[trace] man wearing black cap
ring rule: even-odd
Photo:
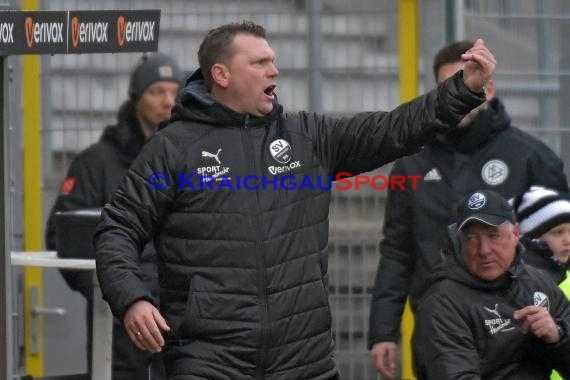
[[[143,56],[132,71],[128,91],[129,99],[123,103],[118,112],[117,125],[108,126],[104,131],[99,141],[83,151],[73,160],[62,184],[57,198],[48,218],[46,233],[46,247],[51,250],[56,250],[55,231],[55,212],[103,207],[110,199],[131,164],[141,150],[147,139],[153,135],[159,123],[168,120],[182,79],[181,70],[172,58],[159,52]],[[131,380],[148,378],[150,354],[140,350],[133,345],[119,321],[115,319],[113,339],[113,379]],[[90,319],[92,302],[92,274],[84,271],[62,271],[62,275],[70,287],[79,292],[87,299]],[[145,284],[151,288],[154,296],[158,296],[156,253],[151,242],[146,247],[141,259]],[[163,378],[160,360],[153,360],[152,371],[153,379]],[[90,359],[90,344],[88,350]]]
[[[473,192],[461,201],[457,208],[457,223],[449,226],[449,245],[442,264],[434,274],[432,285],[417,307],[417,323],[413,341],[416,374],[419,379],[548,379],[552,369],[557,369],[566,379],[570,374],[570,304],[563,294],[547,276],[522,261],[523,248],[519,243],[520,231],[510,204],[496,192],[485,190]]]
[[[393,176],[422,175],[415,188],[395,189],[387,194],[382,237],[380,244],[380,258],[376,275],[371,306],[368,343],[374,363],[379,372],[389,378],[395,378],[397,344],[400,339],[401,321],[407,297],[413,311],[429,285],[429,277],[439,262],[438,252],[444,246],[447,235],[447,227],[454,219],[453,204],[472,191],[483,188],[494,190],[506,197],[512,197],[525,191],[529,184],[538,184],[562,191],[568,191],[568,182],[564,173],[562,160],[544,143],[511,124],[511,119],[497,93],[493,80],[489,80],[486,85],[486,103],[469,122],[469,127],[446,134],[440,134],[417,153],[398,160],[389,174]],[[464,67],[461,55],[470,48],[473,42],[467,41],[457,41],[440,48],[433,61],[434,78],[438,85]],[[407,325],[401,332],[408,333]]]

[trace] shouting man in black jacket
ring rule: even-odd
[[[564,378],[570,378],[570,303],[552,280],[541,271],[524,263],[522,259],[523,247],[519,244],[520,230],[510,204],[495,191],[481,190],[471,194],[458,204],[456,224],[449,226],[450,239],[449,249],[441,266],[434,275],[433,284],[419,303],[417,309],[417,323],[413,341],[416,374],[420,380],[482,379],[491,380],[548,380],[552,369],[557,369]]]
[[[106,127],[100,141],[83,151],[74,159],[60,188],[59,194],[48,218],[46,233],[46,247],[51,250],[57,249],[55,235],[55,212],[82,209],[101,208],[109,201],[121,180],[147,140],[154,134],[158,124],[169,119],[182,78],[180,69],[171,57],[159,53],[144,55],[131,74],[129,89],[129,99],[119,108],[117,125]],[[113,337],[113,380],[136,380],[148,377],[150,355],[138,349],[131,343],[120,322],[115,321]],[[65,280],[71,288],[81,293],[88,301],[88,317],[91,324],[92,286],[92,274],[85,271],[62,271]],[[158,300],[157,260],[153,245],[149,243],[141,257],[142,275],[146,286],[150,288],[154,298]],[[152,379],[164,378],[161,362],[157,359],[152,367]]]
[[[208,32],[198,51],[200,70],[190,78],[176,106],[170,124],[159,132],[145,147],[104,212],[95,235],[97,270],[103,294],[114,314],[122,320],[131,338],[142,350],[163,351],[169,378],[178,380],[211,379],[325,380],[338,378],[334,355],[327,285],[327,248],[330,189],[313,186],[342,171],[355,174],[366,172],[416,150],[439,131],[452,129],[484,99],[483,88],[495,69],[495,59],[480,39],[463,57],[467,62],[464,70],[446,81],[441,87],[389,112],[360,113],[352,117],[334,118],[312,113],[285,114],[274,93],[279,72],[274,63],[276,55],[268,44],[263,27],[250,22],[223,25]],[[158,251],[161,294],[160,312],[139,276],[139,249],[152,238]]]
[[[479,188],[493,189],[508,199],[523,192],[531,185],[539,184],[567,192],[568,187],[561,160],[542,142],[511,125],[510,119],[499,99],[495,97],[495,87],[492,80],[486,84],[486,103],[482,110],[469,121],[470,127],[457,130],[445,135],[439,135],[420,152],[396,161],[390,175],[395,176],[420,175],[424,178],[418,181],[416,189],[396,189],[388,193],[382,241],[380,245],[381,256],[374,286],[370,317],[369,344],[373,361],[379,372],[390,379],[395,377],[397,343],[399,339],[401,318],[408,295],[413,309],[429,284],[429,276],[440,260],[439,253],[446,240],[448,226],[455,216],[453,205],[468,193]],[[474,44],[468,41],[459,41],[446,46],[440,50],[434,59],[434,73],[436,81],[440,84],[465,66],[460,56]]]

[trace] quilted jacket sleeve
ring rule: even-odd
[[[372,170],[405,155],[412,154],[439,132],[452,129],[473,109],[483,103],[485,99],[483,93],[473,93],[463,82],[461,70],[437,88],[402,105],[389,112],[370,112],[360,113],[353,116],[334,119],[318,114],[303,114],[306,132],[314,142],[316,153],[324,167],[329,169],[329,173],[347,172],[353,175]]]
[[[419,378],[427,380],[480,380],[480,361],[475,340],[470,330],[468,318],[456,307],[456,303],[451,300],[444,294],[433,292],[423,300],[418,308],[416,316],[416,329],[414,333],[415,360],[416,371]]]
[[[104,299],[109,302],[113,314],[121,320],[128,307],[137,300],[145,299],[152,303],[151,290],[144,285],[140,263],[140,255],[146,243],[150,240],[164,213],[174,196],[176,185],[172,183],[163,187],[167,178],[172,182],[176,179],[175,166],[179,156],[177,148],[162,134],[158,132],[145,146],[123,179],[111,202],[104,207],[100,221],[94,236],[96,256],[97,273]]]
[[[370,316],[369,340],[368,344],[370,349],[375,343],[386,341],[397,342],[400,336],[400,322],[409,288],[414,267],[413,227],[412,229],[413,217],[411,210],[412,202],[408,199],[409,191],[397,189],[388,192],[385,214],[385,222],[383,230],[383,238],[380,244],[381,257],[379,263],[374,286]],[[407,174],[402,161],[397,161],[391,171],[390,176]]]

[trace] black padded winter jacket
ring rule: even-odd
[[[545,273],[524,263],[522,259],[524,248],[519,244],[517,255],[506,275],[494,281],[485,281],[474,276],[468,272],[460,253],[457,234],[452,226],[450,244],[444,260],[435,272],[432,285],[418,304],[413,342],[416,376],[421,380],[546,380],[550,378],[551,369],[556,369],[567,379],[570,375],[570,339],[568,334],[555,344],[549,344],[537,338],[531,333],[523,333],[520,323],[513,318],[514,311],[530,305],[546,307],[555,321],[566,331],[570,331],[570,303],[562,292]]]
[[[336,375],[327,284],[327,250],[330,190],[317,184],[342,171],[357,174],[374,169],[401,156],[415,151],[438,131],[456,125],[465,114],[483,101],[482,95],[470,92],[459,74],[439,88],[390,112],[360,113],[354,116],[337,119],[311,113],[285,114],[277,103],[271,113],[259,118],[233,111],[216,101],[207,91],[202,80],[189,81],[175,109],[170,125],[160,131],[146,146],[131,168],[110,204],[105,207],[95,238],[97,254],[97,270],[104,296],[117,316],[122,316],[133,302],[151,296],[139,276],[138,251],[153,236],[158,254],[161,295],[160,307],[171,328],[165,349],[167,369],[171,377],[190,379],[327,379]],[[290,180],[298,184],[291,191]]]

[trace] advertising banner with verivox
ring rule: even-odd
[[[114,52],[157,51],[158,43],[160,19],[160,10],[114,10],[112,11],[0,11],[0,55],[45,54],[96,53]]]

